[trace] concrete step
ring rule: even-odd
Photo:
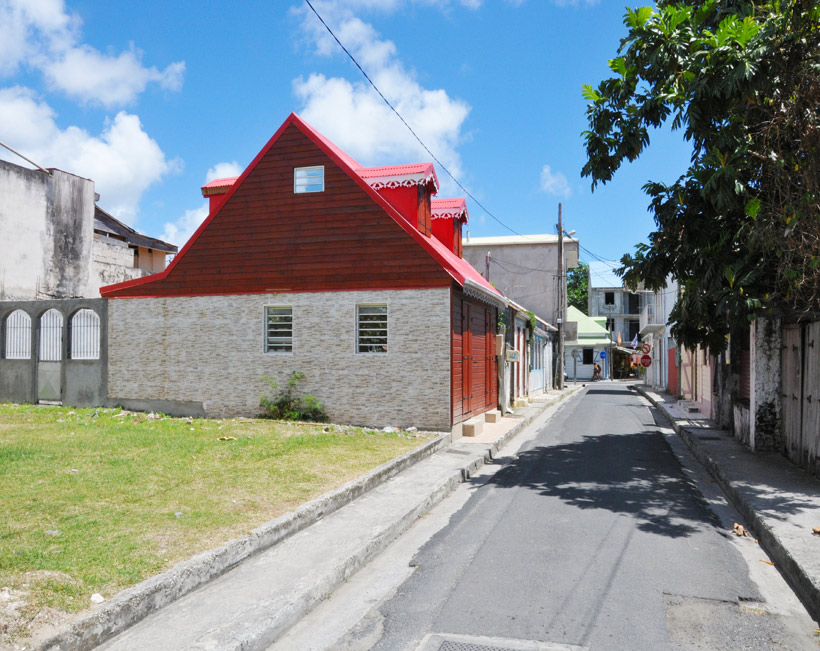
[[[481,435],[485,421],[483,414],[478,416],[475,416],[462,423],[462,436],[467,437],[475,437]]]
[[[693,402],[689,401],[679,401],[679,405],[685,412],[690,413],[698,413],[699,409]]]
[[[489,411],[484,414],[484,419],[486,423],[496,423],[500,417],[500,411],[497,409]]]

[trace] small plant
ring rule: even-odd
[[[294,370],[290,376],[285,387],[280,389],[278,383],[273,377],[265,376],[260,379],[268,384],[272,398],[265,395],[260,396],[260,405],[262,409],[261,418],[316,422],[328,422],[328,417],[321,402],[312,394],[299,395],[298,385],[304,378],[304,374]]]

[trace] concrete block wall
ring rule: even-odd
[[[259,412],[259,397],[267,388],[261,377],[270,375],[283,385],[293,370],[306,375],[301,387],[322,401],[333,422],[380,426],[411,426],[439,430],[450,430],[450,289],[446,289],[400,290],[191,297],[114,299],[109,302],[109,399],[114,405],[119,400],[201,402],[207,417],[252,416]],[[356,304],[388,304],[388,352],[384,354],[356,354]],[[293,306],[293,353],[264,353],[265,305]]]
[[[92,283],[92,293],[98,294],[100,287],[142,277],[148,273],[134,267],[134,251],[124,243],[95,238],[93,246]]]

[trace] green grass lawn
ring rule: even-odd
[[[110,409],[87,409],[0,404],[0,587],[24,593],[27,617],[46,607],[73,613],[89,606],[93,592],[108,598],[120,590],[168,568],[179,561],[238,536],[429,440],[433,435],[379,432],[357,428],[248,419],[182,419]]]

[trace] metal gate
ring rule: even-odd
[[[61,401],[62,397],[61,375],[62,367],[63,331],[63,315],[55,309],[49,309],[40,317],[37,382],[37,395],[38,401]]]

